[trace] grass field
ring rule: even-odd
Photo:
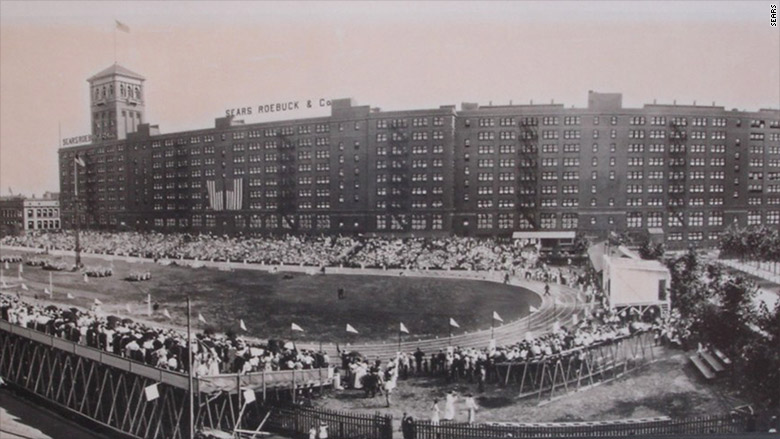
[[[453,317],[464,331],[489,328],[493,311],[497,310],[506,321],[517,319],[527,314],[529,301],[538,307],[538,299],[532,292],[516,287],[479,281],[389,276],[282,274],[240,269],[230,272],[207,268],[196,269],[147,263],[141,264],[115,260],[114,275],[107,278],[90,278],[87,284],[77,273],[53,272],[54,301],[89,307],[95,297],[100,299],[106,312],[127,316],[126,304],[130,304],[130,316],[161,322],[171,322],[161,314],[164,307],[172,314],[174,324],[186,324],[186,295],[191,297],[194,317],[200,312],[209,324],[222,331],[230,329],[237,330],[239,319],[243,319],[251,335],[261,338],[289,338],[291,321],[303,327],[305,332],[295,334],[296,339],[329,342],[384,341],[392,342],[396,340],[399,322],[403,322],[411,332],[410,338],[446,337],[449,333],[448,318]],[[42,293],[50,272],[36,267],[25,266],[23,276],[30,289],[23,294],[44,297]],[[150,318],[146,316],[143,301],[148,291],[161,308]],[[129,282],[122,279],[134,271],[152,271],[152,280],[143,282]],[[361,332],[357,335],[344,332],[347,322]],[[85,264],[107,266],[109,262],[87,259]],[[345,288],[346,298],[340,301],[336,295],[339,288]],[[5,275],[9,278],[16,278],[16,264]],[[66,299],[67,290],[77,297],[72,300]]]

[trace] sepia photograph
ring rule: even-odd
[[[0,439],[307,439],[780,438],[780,40],[776,1],[40,1],[0,0]]]

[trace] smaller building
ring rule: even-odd
[[[0,197],[0,236],[15,235],[21,233],[24,229],[24,205],[25,197],[18,195]]]
[[[671,282],[671,275],[667,267],[656,260],[645,260],[628,257],[619,257],[604,255],[603,260],[603,284],[605,293],[611,309],[634,309],[641,314],[650,307],[656,306],[669,309],[669,299],[668,288]]]
[[[61,219],[58,193],[46,192],[43,197],[26,198],[21,195],[17,195],[5,197],[0,197],[0,236],[19,234],[24,231],[33,230],[59,230],[61,226]]]

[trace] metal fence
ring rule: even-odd
[[[378,413],[372,414],[360,414],[315,408],[286,405],[260,405],[256,415],[258,419],[247,420],[251,427],[264,418],[267,412],[271,412],[263,430],[280,434],[290,437],[299,438],[308,437],[308,433],[311,428],[319,426],[322,421],[328,425],[329,439],[391,439],[393,435],[392,424],[392,416]]]
[[[746,431],[745,417],[727,415],[685,419],[665,419],[643,421],[639,420],[603,422],[498,425],[499,424],[446,424],[434,425],[427,421],[416,422],[415,439],[464,439],[479,438],[483,439],[524,438],[528,439],[555,438],[619,437],[638,436],[676,436],[683,435],[742,433]]]

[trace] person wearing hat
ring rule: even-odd
[[[328,437],[328,425],[322,420],[321,420],[319,425],[318,434],[318,439],[327,439]]]

